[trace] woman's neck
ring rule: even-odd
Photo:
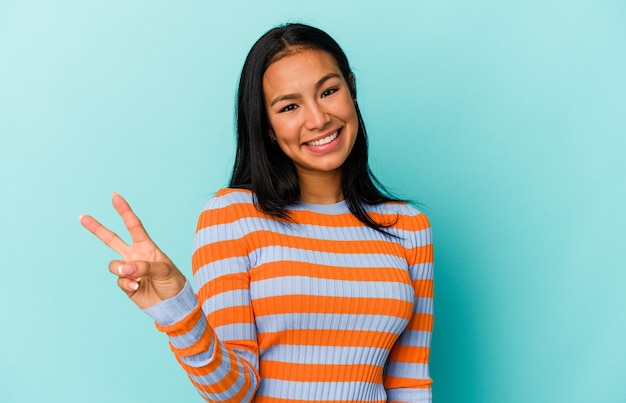
[[[301,201],[314,204],[333,204],[344,200],[344,197],[341,184],[341,172],[330,172],[321,174],[317,171],[314,175],[304,172],[299,172],[300,197]]]

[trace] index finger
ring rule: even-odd
[[[125,199],[116,192],[113,191],[112,202],[116,210],[122,218],[124,223],[130,234],[133,242],[150,241],[150,238],[138,217],[134,213]]]
[[[80,223],[104,243],[119,254],[123,256],[128,246],[119,236],[105,227],[95,219],[93,217],[86,215],[80,215]]]

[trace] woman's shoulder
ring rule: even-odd
[[[367,210],[375,213],[386,214],[390,214],[411,217],[425,215],[425,213],[408,202],[404,201],[389,201],[382,203],[368,206]]]
[[[206,204],[205,209],[212,209],[226,207],[232,205],[254,205],[255,199],[255,193],[247,189],[229,188],[222,188],[213,195]]]
[[[217,191],[207,202],[201,212],[200,217],[201,221],[209,219],[209,217],[215,217],[219,216],[226,220],[231,221],[248,216],[252,216],[258,214],[255,204],[255,196],[253,192],[245,189],[224,188]]]
[[[370,206],[367,210],[372,213],[383,215],[388,219],[386,221],[396,222],[396,226],[406,229],[418,230],[425,229],[430,227],[430,222],[426,214],[420,209],[405,201],[390,201]]]

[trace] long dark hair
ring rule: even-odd
[[[252,190],[256,195],[256,204],[261,211],[277,219],[289,221],[289,213],[286,207],[300,201],[300,188],[295,165],[269,137],[270,125],[265,106],[262,83],[264,73],[271,64],[287,54],[293,47],[325,51],[333,57],[350,89],[352,97],[356,100],[356,88],[347,57],[335,40],[322,30],[302,24],[287,24],[272,29],[262,36],[252,47],[245,61],[240,78],[236,103],[237,137],[237,149],[233,172],[229,187],[234,188],[242,188]],[[362,222],[369,227],[384,232],[383,228],[388,227],[394,223],[379,223],[372,219],[365,209],[364,205],[395,201],[371,172],[368,163],[368,148],[366,130],[358,105],[355,105],[359,125],[355,143],[351,152],[342,166],[342,191],[350,211]]]

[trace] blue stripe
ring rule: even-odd
[[[174,347],[179,348],[185,348],[190,346],[196,343],[199,337],[205,332],[206,326],[206,320],[198,320],[192,329],[188,332],[184,334],[177,336],[170,336],[169,339],[172,343]]]
[[[214,327],[214,331],[215,331],[219,340],[236,340],[249,339],[256,340],[256,327],[254,323],[236,323],[232,324]]]
[[[281,345],[276,345],[260,353],[262,359],[267,360],[288,363],[325,364],[344,364],[348,365],[380,363],[384,363],[390,351],[382,348],[363,347],[327,346],[282,345]]]
[[[219,400],[230,401],[239,392],[244,385],[245,381],[244,371],[246,371],[246,368],[240,360],[237,360],[237,367],[236,371],[239,375],[236,381],[227,389],[219,393],[214,393],[200,392],[200,393],[213,401],[221,401]],[[222,360],[222,364],[212,373],[206,376],[200,376],[190,375],[191,379],[201,385],[211,385],[219,382],[230,372],[230,360],[226,358]],[[224,350],[226,354],[228,353]]]
[[[417,402],[432,403],[432,392],[431,388],[404,388],[402,389],[390,389],[387,391],[388,395],[388,401],[401,402]]]
[[[404,301],[413,301],[414,290],[411,285],[399,282],[385,282],[363,281],[338,280],[301,276],[284,276],[279,279],[273,278],[251,282],[250,292],[256,299],[295,294],[302,295],[354,298],[379,298],[398,299]]]
[[[431,332],[427,331],[423,331],[405,330],[395,344],[400,345],[412,346],[423,347],[430,347],[431,339]]]
[[[370,205],[365,205],[364,207],[366,211],[379,214],[398,215],[410,217],[414,217],[422,214],[421,212],[410,205],[405,203],[382,203],[384,204]]]
[[[246,191],[230,191],[229,193],[212,198],[212,200],[219,201],[221,206],[226,206],[232,204],[241,203],[252,204],[256,198],[253,193]]]
[[[321,313],[295,313],[293,314],[279,314],[262,317],[264,319],[257,320],[257,330],[260,334],[268,332],[276,332],[284,330],[342,330],[375,331],[398,334],[405,329],[408,323],[407,319],[384,315],[335,314]]]
[[[431,316],[434,312],[433,299],[431,298],[416,298],[415,300],[413,312],[417,314],[431,314]]]
[[[223,356],[222,360],[222,364],[213,371],[205,376],[196,376],[192,375],[193,379],[200,384],[205,385],[216,383],[222,380],[224,376],[231,372],[231,362],[229,358],[229,353],[224,345],[219,345],[216,347],[220,349]],[[236,368],[240,374],[243,367]],[[216,357],[211,357],[212,362]],[[237,360],[236,362],[241,365]]]
[[[407,363],[401,362],[389,361],[389,363],[385,369],[385,373],[390,376],[406,378],[423,379],[429,379],[429,372],[428,365],[426,364]]]
[[[317,264],[334,267],[363,268],[369,268],[392,267],[402,268],[406,267],[406,260],[395,255],[379,254],[366,254],[334,253],[313,251],[279,246],[271,246],[257,249],[250,254],[250,259],[254,266],[259,266],[263,264],[276,261],[283,257],[290,257],[290,260],[297,262]]]
[[[257,395],[272,397],[280,399],[290,399],[301,401],[305,398],[310,401],[341,400],[385,401],[386,395],[384,388],[381,384],[377,384],[364,382],[300,382],[263,378],[260,383]]]
[[[214,312],[221,309],[239,306],[249,306],[251,302],[249,290],[245,289],[235,289],[237,290],[226,291],[212,296],[204,301],[202,305],[203,312]]]
[[[416,241],[415,246],[432,244],[432,230],[430,227],[423,230],[418,231],[410,233],[415,235],[415,237],[414,241]]]
[[[241,190],[240,192],[235,190],[223,195],[212,197],[205,206],[204,210],[232,205],[241,203],[253,206],[256,196],[252,192]],[[411,217],[423,214],[418,210],[406,203],[385,203],[374,205],[363,205],[364,209],[369,212],[394,215],[398,214]],[[286,207],[291,210],[308,210],[312,211],[320,206],[308,203],[301,203]],[[337,203],[335,210],[348,212],[347,207],[344,203]]]
[[[432,262],[428,262],[426,263],[422,263],[409,266],[409,271],[413,280],[429,280],[433,279],[433,266],[434,266]]]
[[[208,349],[204,352],[189,356],[183,356],[179,357],[184,363],[190,366],[198,368],[202,367],[209,364],[213,358],[213,354],[217,341],[213,340],[210,345]]]
[[[234,257],[211,262],[199,268],[194,275],[195,282],[198,289],[203,285],[212,280],[220,276],[235,274],[248,273],[249,263],[248,259],[245,257]],[[219,274],[219,276],[215,275]]]
[[[240,239],[243,235],[256,231],[269,231],[281,235],[303,237],[319,240],[331,240],[340,241],[344,240],[357,241],[363,240],[367,241],[378,240],[399,243],[398,239],[390,239],[383,234],[373,230],[364,229],[362,225],[353,227],[338,227],[326,226],[303,224],[283,224],[270,219],[253,217],[238,219],[232,223],[214,225],[200,229],[197,234],[194,244],[194,251],[204,244],[220,241],[230,241]],[[411,238],[423,240],[423,244],[429,244],[430,229],[413,232],[390,227],[387,231],[394,235],[398,236],[400,240]]]

